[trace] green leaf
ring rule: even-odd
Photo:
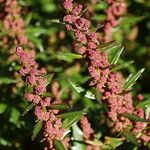
[[[127,141],[134,143],[135,145],[139,145],[138,141],[133,133],[127,130],[124,130],[123,133],[124,138],[125,137]]]
[[[17,108],[12,108],[11,113],[9,120],[11,122],[15,124],[17,124],[20,116],[20,114],[19,110],[15,109]]]
[[[56,150],[66,150],[64,146],[61,141],[57,140],[55,140],[54,143]]]
[[[90,99],[95,99],[95,98],[94,94],[90,91],[89,90],[85,91],[85,89],[73,82],[74,81],[68,80],[71,85],[78,93],[82,93],[83,91],[83,96]]]
[[[73,115],[65,119],[64,119],[62,127],[66,128],[67,129],[71,127],[79,121],[83,115],[84,114],[76,114],[78,115]]]
[[[47,80],[46,86],[50,84],[54,76],[54,73],[51,74],[45,75],[43,76],[48,79]]]
[[[57,116],[57,117],[64,118],[70,117],[82,114],[84,114],[82,115],[87,114],[83,111],[72,111],[74,112],[69,112],[58,115]]]
[[[46,92],[39,95],[42,95],[40,96],[47,97],[51,97],[55,96],[51,93]]]
[[[122,47],[116,54],[113,59],[112,58],[111,64],[115,64],[113,65],[117,64],[118,60],[119,60],[120,56],[124,49],[124,47]]]
[[[132,61],[129,61],[125,63],[115,67],[112,69],[110,70],[113,72],[117,71],[128,66],[134,62],[135,61],[130,60]]]
[[[57,117],[64,118],[65,118],[63,122],[63,127],[67,129],[68,128],[69,128],[73,125],[78,122],[85,113],[85,111],[73,111],[75,112],[62,113],[64,114],[57,115]]]
[[[117,48],[121,46],[121,44],[119,44],[113,41],[111,41],[106,43],[100,44],[100,51],[104,52],[108,52]]]
[[[114,150],[115,149],[123,143],[123,138],[115,138],[109,137],[105,137],[105,143],[104,141],[105,145],[103,146],[106,146],[111,147],[109,148]]]
[[[132,85],[135,84],[135,83],[137,80],[141,75],[144,71],[144,67],[143,69],[139,70],[136,74],[131,76],[132,75],[129,76],[125,83],[123,87],[124,90],[128,90],[127,89],[131,88]]]
[[[34,140],[41,129],[42,129],[43,123],[42,121],[38,121],[35,125],[33,131],[31,139]]]
[[[35,105],[33,102],[32,104],[31,104],[26,108],[25,109],[22,115],[23,116],[29,112]]]
[[[78,54],[72,53],[65,53],[67,52],[63,53],[62,52],[57,54],[59,55],[63,58],[64,57],[66,57],[70,59],[81,59],[82,57],[83,56]]]
[[[143,108],[147,106],[148,105],[150,105],[150,99],[146,99],[148,100],[145,100],[137,104],[136,108]]]
[[[3,103],[0,103],[0,114],[4,113],[7,108],[7,104]]]
[[[73,145],[72,150],[86,150],[86,145],[81,142],[77,142],[80,141],[84,141],[83,137],[83,133],[77,125],[78,124],[74,124],[72,127],[73,139]]]
[[[8,84],[17,83],[19,81],[17,80],[6,77],[0,77],[0,84]]]
[[[62,110],[66,110],[70,108],[68,105],[64,104],[52,104],[48,107],[51,109]]]
[[[145,119],[141,118],[134,114],[125,113],[124,115],[123,113],[123,116],[131,120],[138,122],[150,122],[150,121]]]

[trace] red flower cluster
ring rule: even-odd
[[[84,55],[88,63],[88,69],[90,74],[92,78],[91,85],[95,85],[98,90],[102,92],[102,102],[106,102],[108,109],[108,115],[111,119],[114,124],[113,129],[115,131],[123,131],[124,129],[128,129],[136,133],[140,130],[138,129],[141,128],[138,138],[143,140],[146,144],[150,140],[148,137],[149,131],[145,131],[144,128],[149,124],[141,122],[134,122],[123,116],[124,113],[135,114],[142,118],[145,118],[144,112],[142,109],[138,109],[134,108],[133,103],[133,97],[131,92],[126,93],[123,89],[124,79],[120,73],[111,72],[110,68],[110,64],[108,60],[108,54],[105,52],[101,52],[99,49],[100,40],[97,32],[91,32],[90,29],[91,24],[89,20],[83,17],[82,10],[81,8],[77,12],[75,11],[77,7],[79,8],[80,4],[74,5],[71,0],[64,0],[63,5],[68,3],[72,8],[65,7],[67,14],[63,19],[66,24],[67,31],[68,30],[74,31],[75,39],[73,46],[74,50],[78,53]],[[126,7],[123,1],[108,0],[108,2],[111,6],[109,8],[107,12],[108,16],[108,20],[107,24],[111,23],[111,29],[115,26],[118,19],[125,11]],[[110,29],[107,30],[111,33]]]
[[[60,126],[62,125],[61,120],[61,119],[56,117],[56,113],[57,115],[59,111],[57,110],[52,110],[47,107],[53,104],[60,103],[56,101],[55,102],[51,102],[51,98],[42,96],[42,94],[46,92],[46,88],[47,80],[44,76],[46,72],[38,69],[38,65],[35,61],[34,59],[35,55],[30,51],[24,51],[21,47],[17,47],[16,53],[19,57],[19,59],[21,66],[20,72],[21,76],[25,77],[28,84],[29,85],[33,88],[32,92],[25,93],[25,98],[30,102],[31,102],[35,104],[35,110],[34,112],[37,117],[38,120],[44,122],[44,127],[43,131],[44,135],[44,141],[45,139],[47,143],[47,147],[44,149],[54,150],[53,145],[53,140],[56,139],[61,139],[63,135],[64,131],[64,129]]]
[[[106,21],[104,25],[104,41],[106,42],[111,40],[111,37],[113,28],[117,26],[119,22],[120,18],[124,13],[125,15],[126,10],[126,6],[127,8],[125,1],[123,0],[107,0],[107,2],[109,5],[108,10],[107,8],[106,14],[107,16]]]

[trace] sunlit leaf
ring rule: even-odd
[[[112,69],[110,70],[113,72],[117,71],[123,68],[127,67],[133,63],[135,61],[130,60],[132,61],[129,61],[120,65],[115,67]]]
[[[138,103],[136,107],[139,108],[143,108],[147,106],[148,105],[150,105],[150,99],[148,99],[143,101],[139,103]]]
[[[62,127],[66,128],[67,129],[71,127],[79,121],[83,115],[83,113],[79,113],[81,114],[73,115],[64,119]]]
[[[144,68],[140,70],[134,75],[130,76],[129,77],[126,81],[126,82],[123,87],[124,90],[128,90],[127,89],[131,88],[132,85],[135,84],[135,83],[137,80],[141,75],[144,71]]]
[[[120,56],[122,53],[124,49],[124,47],[121,47],[119,51],[118,49],[118,51],[114,57],[111,62],[111,64],[117,64],[118,60],[119,60]]]
[[[121,46],[121,44],[119,44],[113,41],[111,41],[106,43],[100,44],[100,51],[104,52],[108,52],[117,48]]]
[[[56,150],[66,150],[64,146],[60,140],[55,140],[54,143]]]
[[[33,102],[32,104],[31,104],[26,108],[25,109],[22,115],[23,116],[29,112],[35,105]]]
[[[74,124],[72,127],[73,137],[73,141],[74,139],[73,144],[72,150],[86,150],[86,145],[80,142],[77,141],[83,141],[84,140],[83,137],[83,133],[77,125],[78,124]]]
[[[35,125],[33,131],[31,139],[34,140],[41,129],[42,129],[43,123],[42,121],[38,121]]]
[[[83,93],[83,96],[90,99],[95,99],[95,97],[93,93],[89,90],[85,91],[85,89],[73,82],[74,81],[68,80],[72,87],[79,93]]]

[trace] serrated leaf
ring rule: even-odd
[[[38,121],[35,125],[33,131],[33,133],[31,139],[34,140],[41,129],[42,129],[43,123],[42,121]]]
[[[55,140],[54,143],[56,150],[66,150],[64,146],[60,140]]]
[[[125,63],[115,67],[112,69],[110,70],[113,72],[117,71],[130,65],[135,61],[130,60],[132,61],[129,61]]]
[[[143,108],[147,106],[148,105],[150,105],[150,99],[146,99],[148,100],[145,100],[137,104],[136,108]]]
[[[17,83],[19,81],[17,80],[6,77],[0,77],[0,84],[8,84]]]
[[[136,145],[139,145],[138,141],[133,133],[129,131],[125,130],[123,132],[123,136],[125,137],[127,141],[131,142]]]
[[[35,105],[33,102],[31,105],[30,105],[26,108],[25,109],[22,115],[23,116],[29,112]]]
[[[129,77],[126,81],[126,82],[123,87],[124,90],[128,90],[127,89],[131,88],[132,85],[135,84],[135,83],[137,80],[141,75],[144,71],[144,68],[140,70],[134,75],[130,76]]]
[[[122,53],[124,49],[124,47],[123,47],[119,50],[118,51],[111,62],[111,64],[115,64],[113,65],[117,64],[118,60],[119,60],[120,56]]]
[[[73,82],[74,81],[68,80],[71,85],[78,93],[82,93],[83,91],[83,96],[90,99],[95,99],[95,95],[89,90],[85,91],[85,89]]]
[[[62,110],[66,110],[70,108],[68,105],[64,104],[52,104],[48,107],[51,109]]]
[[[134,114],[125,113],[124,115],[123,113],[123,116],[133,121],[140,122],[150,122],[150,121],[145,119],[141,118]]]

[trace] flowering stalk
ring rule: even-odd
[[[44,77],[46,74],[45,70],[39,69],[38,70],[38,65],[34,59],[35,57],[35,53],[31,51],[25,51],[21,48],[23,47],[17,47],[16,53],[19,57],[19,61],[21,65],[20,74],[23,78],[25,78],[28,85],[32,87],[32,91],[30,92],[25,93],[25,95],[24,95],[28,102],[32,102],[35,106],[35,108],[34,113],[37,118],[38,121],[42,121],[44,125],[43,126],[43,136],[44,136],[43,140],[45,140],[47,144],[47,145],[45,148],[45,150],[55,150],[54,145],[54,140],[56,139],[61,140],[62,137],[65,130],[60,126],[62,126],[61,119],[56,117],[59,111],[50,109],[48,108],[53,104],[57,104],[61,102],[57,100],[57,101],[52,102],[52,101],[51,97],[46,97],[45,98],[44,93],[46,93],[47,78]]]
[[[2,37],[1,36],[2,40],[3,44],[2,43],[3,48],[8,49],[9,49],[10,58],[9,59],[10,62],[14,60],[16,55],[14,55],[16,46],[18,46],[18,45],[31,47],[33,46],[31,42],[29,42],[28,37],[27,39],[25,28],[25,23],[21,16],[21,8],[18,4],[17,0],[1,0],[2,7],[2,11],[0,13],[0,18],[2,21],[3,28],[2,32],[5,33]]]
[[[106,42],[111,40],[112,32],[113,28],[117,26],[119,24],[120,18],[120,17],[126,13],[126,6],[127,8],[125,1],[126,0],[107,0],[107,2],[109,6],[107,10],[106,11],[106,23],[105,21],[103,29],[104,35],[103,41],[104,40]]]
[[[100,40],[97,32],[90,31],[91,23],[88,19],[84,18],[82,13],[83,7],[81,4],[76,4],[78,5],[73,4],[73,0],[63,0],[62,5],[65,10],[66,10],[67,14],[63,19],[66,24],[66,30],[73,31],[75,38],[73,45],[75,52],[81,54],[86,58],[88,65],[88,69],[92,80],[90,85],[95,86],[98,91],[102,92],[102,102],[107,104],[108,110],[107,114],[113,123],[113,130],[118,132],[122,132],[127,129],[133,132],[137,137],[141,141],[146,144],[150,141],[150,137],[149,136],[150,132],[143,129],[148,125],[148,123],[131,121],[131,120],[124,116],[124,114],[135,114],[141,118],[145,118],[144,109],[138,109],[134,108],[133,101],[133,97],[131,92],[128,92],[123,89],[123,85],[125,84],[125,81],[121,74],[117,72],[112,72],[110,68],[111,64],[108,59],[108,54],[99,50]],[[108,1],[113,7],[110,8],[109,13],[113,10],[115,17],[109,16],[109,20],[113,25],[111,28],[115,26],[118,18],[125,10],[125,6],[121,3],[122,8],[118,3],[121,2]],[[117,12],[115,11],[120,10]]]

